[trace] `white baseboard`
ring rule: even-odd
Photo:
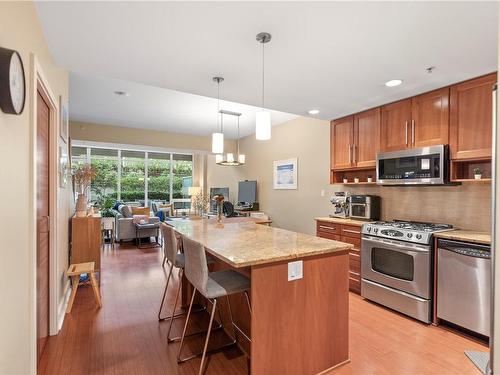
[[[68,281],[65,286],[64,298],[62,299],[61,303],[58,308],[57,321],[57,331],[59,332],[61,329],[65,318],[67,305],[69,301],[70,293],[71,295],[71,290],[69,281]]]

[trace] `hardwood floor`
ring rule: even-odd
[[[138,249],[130,244],[106,249],[103,254],[101,288],[103,307],[98,311],[90,286],[80,288],[71,313],[67,315],[60,334],[49,338],[39,366],[39,374],[55,375],[60,374],[180,374],[196,374],[200,361],[196,359],[178,366],[176,362],[178,343],[167,345],[166,338],[168,323],[157,321],[157,312],[166,278],[166,271],[161,266],[162,256],[158,249]],[[335,375],[356,374],[409,374],[451,374],[480,374],[462,353],[466,349],[485,351],[488,347],[439,327],[428,326],[369,302],[356,295],[350,294],[350,343],[351,363],[330,372]],[[206,374],[247,374],[247,359],[237,348],[211,355]],[[200,350],[202,343],[202,338],[189,340],[188,350]],[[182,328],[182,319],[177,319],[174,325],[177,334]],[[173,304],[174,292],[171,288],[167,309]],[[201,315],[196,323],[200,326],[206,323],[206,318]],[[215,341],[223,340],[222,335],[215,335]],[[174,285],[178,282],[176,275]]]

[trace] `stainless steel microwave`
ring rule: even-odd
[[[377,154],[376,171],[376,182],[380,185],[437,185],[449,183],[448,158],[448,145],[438,145],[432,146]]]

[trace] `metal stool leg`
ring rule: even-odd
[[[169,318],[170,320],[169,328],[167,334],[167,339],[168,343],[180,341],[181,337],[177,337],[171,338],[170,335],[173,322],[174,319],[186,315],[186,313],[181,313],[175,314],[182,284],[181,281],[183,273],[182,268],[179,272],[179,285],[177,291],[173,309],[171,317]],[[197,335],[207,333],[203,330],[199,330],[189,334],[186,334],[185,337],[189,337]],[[215,331],[223,328],[222,322],[222,318],[220,314],[220,308],[219,310],[219,318],[220,322],[218,326],[213,328],[214,332]],[[195,313],[201,312],[206,310],[206,307],[203,307],[196,310],[191,311]],[[212,303],[209,299],[208,302]]]
[[[160,321],[165,319],[168,317],[162,317],[161,314],[163,307],[165,299],[167,292],[168,287],[171,277],[173,269],[173,263],[170,267],[169,272],[167,279],[166,284],[163,295],[160,307],[158,314],[158,320]]]
[[[194,289],[193,292],[191,299],[190,304],[188,311],[181,338],[179,349],[178,348],[177,361],[179,363],[184,361],[180,358],[180,356],[183,347],[185,335],[189,321],[190,316],[194,300],[196,293],[196,289]]]
[[[207,351],[211,330],[217,306],[217,299],[214,299],[214,303],[213,308],[211,315],[207,334],[203,351],[198,375],[202,375],[204,366],[204,363]]]

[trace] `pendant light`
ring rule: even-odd
[[[221,110],[221,119],[223,114],[227,115],[236,116],[237,118],[237,154],[235,155],[232,153],[227,153],[224,159],[224,155],[220,154],[216,155],[216,164],[226,166],[240,166],[245,164],[246,158],[244,154],[240,154],[239,139],[240,119],[241,113],[224,110]]]
[[[271,116],[270,112],[265,110],[264,103],[265,76],[265,63],[264,48],[265,44],[271,40],[271,34],[266,32],[262,32],[256,35],[256,40],[262,44],[262,107],[260,111],[256,113],[256,140],[267,140],[271,139]]]
[[[224,137],[223,133],[222,114],[220,114],[220,83],[225,79],[221,77],[213,77],[213,81],[217,83],[217,96],[218,110],[217,114],[218,116],[219,132],[212,133],[212,153],[217,154],[222,154],[224,150]]]

